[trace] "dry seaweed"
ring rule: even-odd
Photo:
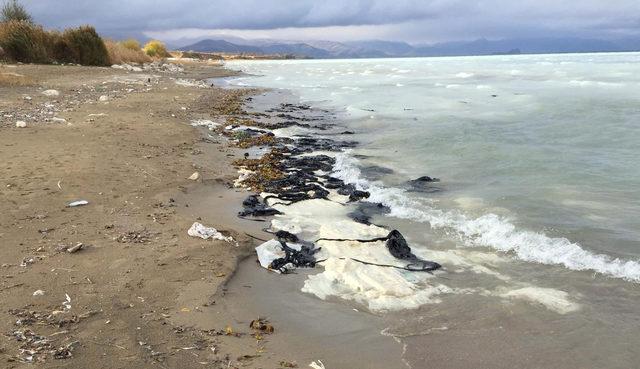
[[[236,145],[241,148],[248,148],[258,146],[268,146],[273,145],[276,141],[275,136],[267,134],[263,134],[263,135],[251,137],[246,137],[239,140]]]
[[[252,171],[241,183],[245,186],[258,191],[264,190],[265,183],[272,181],[281,179],[285,177],[281,162],[283,155],[282,151],[278,149],[274,149],[258,159],[242,159],[234,161],[234,165]]]

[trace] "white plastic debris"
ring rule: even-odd
[[[191,180],[196,181],[200,178],[200,176],[199,172],[195,172],[187,179]]]
[[[229,242],[233,242],[233,237],[227,237],[223,235],[214,228],[205,226],[198,222],[194,222],[190,229],[188,231],[188,235],[194,237],[198,237],[204,239],[214,239],[221,240]]]
[[[69,207],[73,207],[82,206],[89,204],[89,202],[85,200],[76,200],[78,201],[74,201],[66,205]]]
[[[274,260],[285,257],[286,255],[279,241],[274,239],[272,239],[256,247],[255,249],[261,266],[269,270],[269,267]],[[298,251],[302,249],[302,245],[293,243],[287,243],[287,247],[288,246]],[[274,271],[279,273],[279,271],[275,270]]]
[[[50,90],[46,90],[42,92],[43,95],[51,97],[56,97],[60,95],[59,91],[51,89]]]
[[[44,291],[39,289],[40,290],[35,290],[37,291],[33,292],[33,296],[43,296],[45,294]]]
[[[66,119],[57,117],[55,117],[51,118],[52,123],[53,122],[64,123],[66,122]]]
[[[17,121],[16,123],[16,127],[19,128],[26,128],[27,125],[25,121]]]
[[[65,301],[61,304],[63,305],[65,310],[70,310],[71,308],[71,299],[69,295],[67,294],[65,294]]]
[[[310,367],[314,369],[326,369],[322,361],[318,360],[316,363],[315,361],[310,363],[309,366]]]
[[[105,95],[103,95],[99,97],[99,101],[101,102],[105,102],[109,100],[109,96]]]
[[[220,126],[222,124],[213,121],[211,120],[202,119],[200,120],[195,120],[191,121],[191,125],[195,127],[201,126],[206,127],[211,131]]]

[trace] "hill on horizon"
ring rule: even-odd
[[[586,52],[609,52],[640,51],[640,39],[624,39],[611,41],[596,39],[568,38],[507,39],[497,40],[490,40],[482,38],[471,41],[460,41],[421,45],[412,45],[405,42],[372,40],[345,42],[317,41],[251,40],[234,37],[220,36],[220,38],[205,39],[176,49],[180,51],[211,52],[242,54],[271,55],[286,55],[303,58],[327,59],[334,58],[373,58],[396,57],[496,55],[503,54],[577,53]]]

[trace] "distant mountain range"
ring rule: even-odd
[[[625,39],[610,41],[595,39],[561,38],[512,39],[494,40],[480,39],[469,41],[450,42],[426,45],[413,45],[403,42],[381,41],[375,40],[351,42],[315,41],[298,42],[294,41],[266,40],[248,40],[235,37],[223,36],[196,42],[187,46],[176,48],[181,51],[187,51],[221,53],[269,55],[275,54],[303,58],[351,58],[447,56],[511,54],[567,53],[596,52],[640,51],[640,39]]]

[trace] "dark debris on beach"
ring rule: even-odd
[[[356,210],[348,214],[354,221],[370,225],[371,215],[387,213],[389,209],[381,204],[361,201],[370,197],[370,193],[331,175],[336,160],[332,157],[318,152],[338,152],[358,146],[356,141],[345,141],[309,135],[299,135],[291,137],[276,137],[271,131],[275,129],[297,126],[322,131],[330,130],[329,124],[319,123],[313,126],[304,122],[322,120],[317,116],[306,116],[314,109],[308,105],[283,103],[276,107],[265,111],[267,117],[272,114],[270,122],[259,121],[251,118],[231,118],[231,125],[221,129],[220,133],[236,140],[235,145],[242,148],[265,147],[270,150],[259,158],[249,158],[249,153],[245,154],[245,158],[233,162],[238,167],[251,172],[239,181],[245,187],[257,193],[243,200],[243,210],[238,213],[240,217],[262,217],[276,215],[282,213],[268,204],[268,200],[276,200],[273,204],[290,205],[297,202],[312,199],[328,199],[331,190],[336,190],[338,194],[348,197],[348,202],[358,203]],[[313,243],[301,241],[295,235],[282,231],[277,231],[276,236],[287,256],[273,261],[271,268],[286,273],[288,265],[308,267],[314,267],[317,262],[314,255],[318,250]],[[394,257],[410,262],[404,269],[412,271],[430,271],[440,268],[440,264],[419,259],[412,252],[400,232],[393,230],[385,240],[390,252]],[[438,179],[425,176],[415,180],[414,188],[427,187]],[[290,248],[286,242],[302,242],[304,247],[299,251]],[[269,194],[262,199],[258,194],[264,192]],[[387,173],[394,173],[389,168]],[[354,240],[368,242],[367,240]]]

